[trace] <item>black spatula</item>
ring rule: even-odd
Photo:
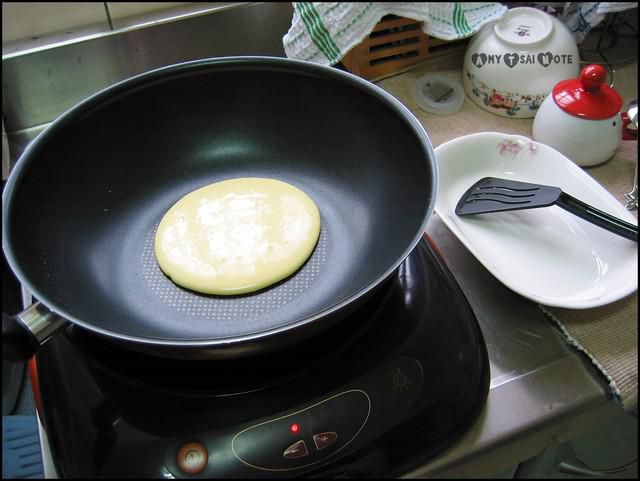
[[[595,208],[569,195],[557,187],[522,182],[492,177],[486,177],[481,179],[469,188],[461,198],[456,207],[455,213],[461,216],[465,215],[545,207],[556,205],[600,227],[633,241],[638,242],[638,227]]]

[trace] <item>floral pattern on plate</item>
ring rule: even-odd
[[[497,144],[497,148],[500,154],[503,155],[510,154],[514,157],[521,151],[526,147],[523,141],[517,140],[513,140],[505,138]],[[535,155],[538,151],[538,145],[532,141],[528,141],[528,150],[531,154]]]

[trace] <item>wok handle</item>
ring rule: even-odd
[[[68,323],[65,319],[50,310],[38,301],[25,310],[15,316],[10,316],[3,313],[2,325],[3,351],[3,358],[13,361],[27,360],[34,355],[41,345]]]
[[[555,203],[557,205],[577,216],[609,231],[638,243],[638,227],[632,224],[602,211],[571,196],[563,192]]]

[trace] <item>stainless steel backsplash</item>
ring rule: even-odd
[[[252,55],[285,56],[282,39],[290,26],[293,12],[291,3],[240,3],[229,8],[204,14],[138,28],[112,32],[76,42],[3,57],[2,92],[4,126],[7,132],[13,165],[28,143],[61,114],[80,101],[112,84],[151,69],[186,61],[204,58],[239,55]]]

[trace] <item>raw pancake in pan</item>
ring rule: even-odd
[[[314,249],[320,234],[320,214],[314,201],[300,189],[279,180],[264,178],[236,178],[208,185],[186,195],[170,208],[160,222],[155,239],[155,255],[161,269],[176,285],[206,294],[231,295],[250,293],[272,285],[296,272],[310,256]]]

